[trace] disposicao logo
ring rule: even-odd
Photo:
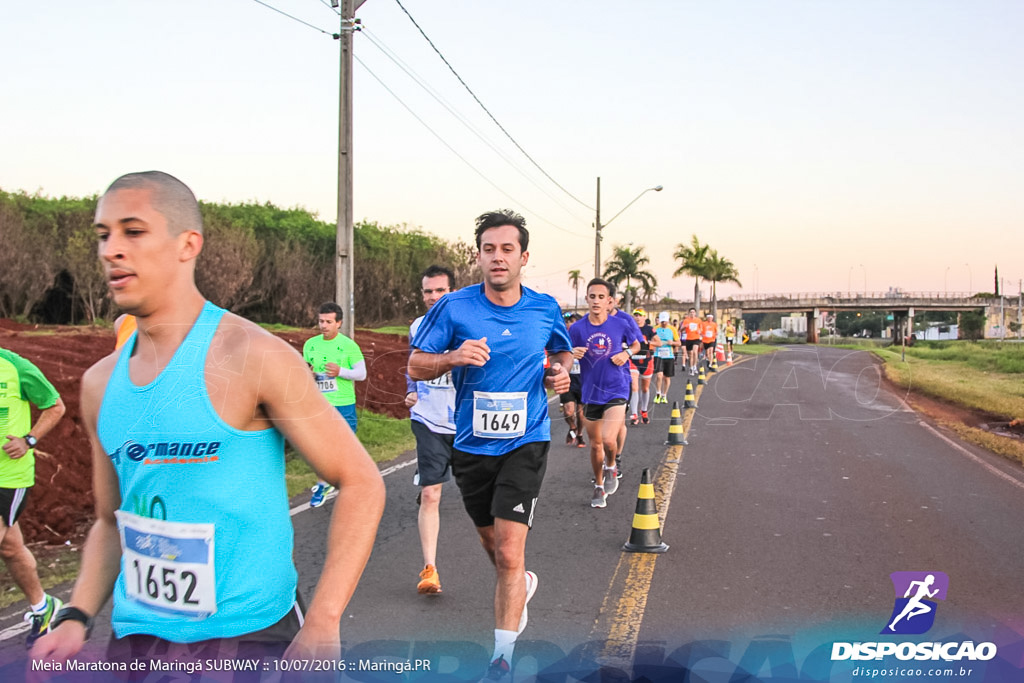
[[[921,572],[894,572],[890,576],[895,594],[894,606],[886,626],[880,633],[884,635],[917,635],[927,633],[934,624],[938,604],[935,600],[945,600],[949,584],[949,578],[945,573],[936,571]],[[831,661],[854,660],[880,660],[894,655],[899,660],[988,661],[997,655],[997,647],[992,643],[956,642],[833,642]]]
[[[934,600],[945,600],[949,584],[949,578],[945,573],[936,571],[922,572],[895,572],[890,575],[895,593],[894,607],[886,627],[880,633],[909,635],[924,634],[933,627],[938,603]]]

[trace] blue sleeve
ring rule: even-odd
[[[450,308],[451,297],[445,296],[440,299],[427,313],[415,334],[415,342],[411,345],[416,349],[428,353],[443,353],[451,349],[453,345],[454,329]]]
[[[549,353],[556,353],[571,350],[572,344],[568,331],[561,316],[561,310],[555,303],[552,314],[553,320],[552,328],[552,333],[547,344],[546,348]]]

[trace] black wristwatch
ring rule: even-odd
[[[57,612],[56,616],[51,620],[50,627],[51,631],[65,621],[75,621],[84,625],[86,629],[86,639],[90,635],[93,622],[93,619],[83,611],[73,606],[65,606]]]
[[[30,434],[26,434],[23,438],[26,443],[30,449],[35,448],[38,442],[36,438]]]

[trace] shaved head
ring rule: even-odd
[[[188,230],[203,233],[202,218],[198,203],[192,191],[178,179],[166,173],[158,171],[128,173],[115,180],[107,189],[104,195],[120,190],[131,189],[147,189],[152,192],[151,201],[152,207],[166,219],[170,234],[175,235]]]

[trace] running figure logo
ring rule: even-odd
[[[933,599],[945,600],[950,578],[945,573],[934,571],[932,572],[895,572],[890,575],[896,595],[894,606],[889,622],[881,634],[923,634],[931,628],[934,622],[937,604]]]

